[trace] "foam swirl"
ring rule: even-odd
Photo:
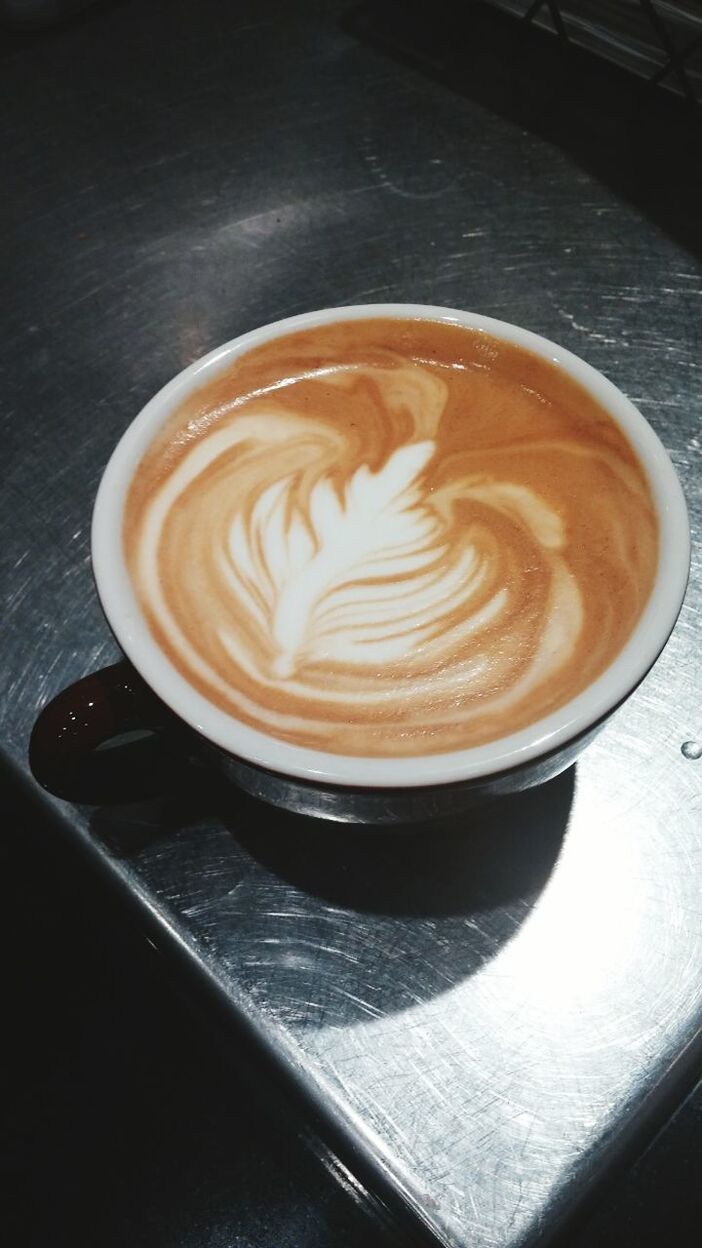
[[[152,630],[176,665],[215,702],[257,727],[294,742],[352,754],[412,754],[455,748],[499,735],[563,702],[605,665],[620,642],[623,605],[629,630],[646,594],[656,548],[651,506],[640,471],[611,434],[567,436],[548,420],[540,437],[497,439],[488,449],[472,446],[468,426],[457,439],[452,402],[467,380],[435,365],[395,355],[390,359],[301,369],[242,392],[223,405],[204,405],[148,456],[128,507],[125,541],[132,577]],[[587,602],[598,551],[606,588],[594,616]],[[573,545],[591,527],[587,576]],[[600,492],[568,500],[569,487],[578,476]],[[650,550],[642,556],[644,529]]]

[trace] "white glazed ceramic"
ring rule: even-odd
[[[607,379],[577,356],[530,331],[478,314],[437,307],[408,304],[376,304],[327,309],[299,315],[254,330],[214,350],[170,381],[144,408],[124,433],[107,466],[96,499],[92,530],[93,567],[103,609],[121,647],[146,682],[183,721],[228,754],[286,776],[320,784],[394,790],[471,781],[487,781],[498,773],[539,773],[538,760],[562,754],[565,766],[576,752],[577,739],[586,738],[633,691],[655,661],[673,629],[683,601],[689,571],[690,541],[686,502],[670,460],[656,434],[632,403]],[[572,376],[604,406],[632,443],[647,474],[658,512],[661,554],[656,580],[648,603],[626,646],[598,680],[560,709],[526,728],[490,743],[455,752],[411,758],[371,758],[339,756],[289,744],[252,729],[211,704],[178,673],[154,641],[141,614],[126,569],[122,547],[122,521],[125,498],[133,472],[161,423],[188,393],[212,378],[236,357],[277,336],[331,322],[373,317],[418,318],[465,326],[521,346],[549,360]],[[561,767],[551,765],[544,770],[554,775]]]

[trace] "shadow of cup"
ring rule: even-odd
[[[514,936],[548,881],[560,853],[574,795],[575,771],[573,767],[541,786],[465,813],[406,828],[402,837],[377,829],[318,824],[243,797],[222,818],[252,862],[237,890],[217,909],[217,937],[231,949],[241,980],[255,979],[257,1002],[285,1024],[297,1029],[347,1026],[400,1012],[439,996],[479,970]]]
[[[489,909],[512,899],[532,895],[543,885],[558,854],[573,800],[575,767],[571,767],[553,780],[525,792],[494,800],[477,808],[428,821],[393,825],[392,834],[376,828],[355,826],[351,831],[281,811],[261,823],[250,819],[242,832],[240,821],[242,807],[252,809],[245,798],[237,800],[238,819],[224,818],[248,853],[298,890],[331,904],[366,913],[409,915],[464,915],[476,908]]]
[[[574,766],[539,787],[429,822],[383,828],[316,821],[275,807],[193,768],[179,795],[125,806],[96,809],[91,820],[92,831],[117,856],[155,853],[162,876],[172,861],[188,860],[188,893],[184,895],[182,870],[173,882],[184,908],[195,907],[216,937],[218,955],[243,985],[255,985],[256,1004],[290,1027],[345,1026],[399,1012],[437,997],[480,969],[515,935],[548,881],[560,854],[574,796]]]

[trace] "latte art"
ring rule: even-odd
[[[633,452],[608,416],[572,382],[535,356],[454,326],[377,320],[298,333],[252,352],[176,412],[136,473],[126,511],[125,547],[132,580],[152,631],[171,661],[213,702],[260,730],[295,743],[346,754],[411,755],[455,749],[495,738],[545,715],[595,678],[623,645],[648,595],[656,566],[656,525],[648,489]]]

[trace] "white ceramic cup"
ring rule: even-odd
[[[687,583],[690,557],[689,525],[683,492],[666,450],[645,418],[611,382],[577,356],[530,331],[479,314],[416,304],[374,304],[335,308],[307,313],[255,329],[221,346],[180,373],[149,402],[124,433],[105,470],[96,499],[92,529],[93,568],[103,610],[120,646],[149,689],[203,740],[211,745],[224,770],[241,784],[274,801],[291,804],[288,795],[306,785],[319,792],[330,790],[336,799],[322,804],[323,813],[345,819],[343,793],[354,791],[355,809],[362,794],[373,795],[367,810],[394,808],[391,797],[414,790],[436,791],[438,786],[449,786],[451,792],[488,796],[529,786],[552,777],[568,765],[607,718],[638,685],[661,652],[678,618]],[[329,323],[375,317],[418,318],[463,326],[526,348],[568,373],[605,408],[637,452],[651,488],[659,522],[660,552],[657,574],[649,600],[631,636],[609,667],[571,701],[534,723],[489,743],[447,753],[397,758],[340,756],[286,743],[242,723],[208,701],[174,667],[155,641],[141,612],[125,564],[122,540],[123,512],[130,483],[141,458],[165,419],[189,394],[249,350],[284,334]],[[280,791],[276,797],[255,779],[260,768],[279,777]],[[421,814],[418,792],[412,807]]]

